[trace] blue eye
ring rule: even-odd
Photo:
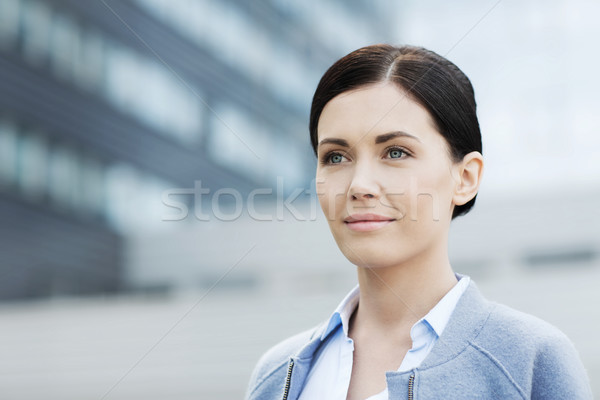
[[[336,152],[330,152],[323,157],[321,162],[323,165],[330,164],[338,164],[342,163],[345,159],[344,155],[340,153]]]
[[[402,156],[407,154],[404,150],[400,148],[395,147],[389,149],[388,152],[390,158],[402,158]]]
[[[343,158],[342,155],[338,154],[332,154],[330,157],[330,162],[333,163],[339,163],[341,162]]]

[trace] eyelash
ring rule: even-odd
[[[340,163],[331,163],[331,157],[335,155],[340,155],[344,157],[344,154],[338,151],[332,151],[327,153],[322,157],[321,162],[322,165],[334,165]],[[391,158],[394,159],[400,159],[405,158],[411,156],[410,152],[404,148],[399,146],[391,146],[385,149],[385,153],[388,154],[392,151],[396,150],[401,152],[405,157]]]

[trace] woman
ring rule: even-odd
[[[468,212],[474,204],[483,171],[482,147],[473,89],[468,78],[453,63],[426,49],[409,46],[374,45],[356,50],[336,62],[321,79],[313,99],[310,118],[311,142],[317,158],[317,194],[334,238],[344,255],[357,267],[359,285],[348,294],[328,320],[314,328],[283,341],[264,354],[253,372],[246,399],[316,400],[449,399],[592,399],[587,375],[571,342],[559,330],[536,318],[485,300],[469,277],[455,274],[449,262],[447,244],[451,219]]]

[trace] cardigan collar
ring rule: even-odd
[[[493,305],[483,297],[472,279],[468,287],[459,300],[442,334],[438,339],[431,351],[417,369],[421,370],[434,367],[455,357],[465,349],[474,338],[478,335],[489,316]],[[291,358],[294,363],[290,378],[289,399],[296,399],[299,395],[311,366],[312,358],[320,346],[327,341],[322,341],[322,336],[328,326],[328,319],[315,328],[308,342]],[[390,379],[407,375],[411,372],[388,371],[385,375]]]
[[[479,332],[490,314],[492,304],[484,298],[474,281],[472,279],[459,300],[442,334],[439,338],[431,352],[423,362],[420,368],[430,367],[446,361],[460,353]],[[329,327],[330,320],[328,319],[317,326],[313,332],[308,343],[296,353],[296,358],[305,359],[311,359],[321,343],[327,342],[326,338],[333,332]]]
[[[474,282],[471,280],[469,286],[457,304],[443,333],[435,344],[430,353],[423,361],[417,369],[427,369],[446,362],[455,357],[465,349],[478,335],[490,315],[493,305],[487,300],[483,296]]]

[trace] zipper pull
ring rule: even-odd
[[[282,400],[287,400],[291,380],[291,376],[294,365],[294,361],[293,358],[291,358],[289,364],[285,383],[284,392]]]
[[[408,388],[408,400],[413,400],[413,396],[414,384],[415,375],[414,373],[409,377]]]

